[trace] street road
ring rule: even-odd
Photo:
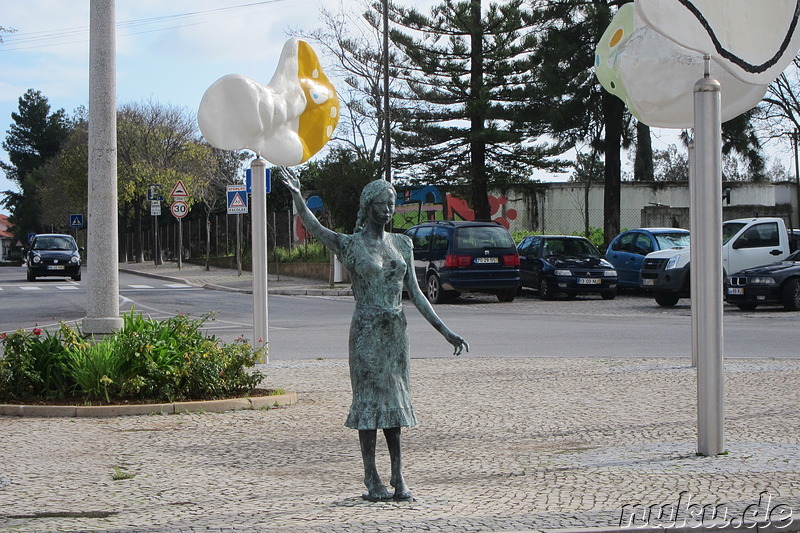
[[[623,294],[610,302],[590,296],[573,300],[542,301],[527,292],[511,303],[499,303],[493,296],[471,295],[434,307],[449,327],[466,338],[470,344],[470,352],[460,357],[629,357],[690,357],[690,302],[687,298],[674,308],[660,308],[649,295]],[[354,306],[352,298],[270,295],[269,300],[269,334],[270,356],[273,360],[346,358],[350,317]],[[213,311],[216,319],[207,323],[207,331],[228,342],[240,336],[252,340],[252,295],[210,290],[122,273],[120,277],[121,311],[134,309],[160,319],[182,312],[198,317]],[[61,278],[43,279],[34,283],[26,282],[23,268],[0,268],[0,332],[38,325],[48,327],[62,321],[77,323],[86,313],[86,281],[77,283]],[[800,358],[799,313],[785,312],[778,307],[745,312],[725,305],[725,356],[729,358],[752,357]],[[429,326],[409,301],[405,301],[413,357],[452,357],[452,349],[434,329]]]

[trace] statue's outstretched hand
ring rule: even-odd
[[[460,336],[452,332],[448,332],[446,336],[447,341],[454,346],[454,355],[459,355],[465,350],[469,353],[469,345],[467,341]]]
[[[296,172],[292,169],[287,167],[281,167],[280,169],[281,179],[286,186],[293,192],[300,193],[301,189],[301,184]]]

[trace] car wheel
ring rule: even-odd
[[[677,293],[667,292],[660,292],[655,294],[655,299],[658,305],[665,307],[671,307],[676,305],[680,298]]]
[[[497,292],[497,297],[500,302],[511,302],[515,299],[516,293],[516,289],[504,289]]]
[[[439,279],[437,275],[432,274],[427,277],[427,291],[426,291],[428,300],[433,304],[438,304],[444,302],[444,293],[441,287]]]
[[[546,279],[542,278],[539,283],[539,297],[544,300],[553,300],[554,293],[553,289],[550,283]]]
[[[756,303],[747,302],[745,303],[738,303],[734,304],[741,310],[746,311],[754,310],[757,306]]]
[[[77,282],[81,281],[81,275],[80,273],[75,276],[72,277],[72,280]]]
[[[617,294],[617,290],[615,289],[610,289],[601,292],[601,296],[603,300],[610,300],[615,299],[615,298]]]
[[[27,272],[27,281],[31,282],[35,282],[36,280],[36,275],[35,277],[29,269]]]
[[[786,282],[783,288],[782,299],[785,310],[795,311],[800,310],[800,279],[794,278]]]

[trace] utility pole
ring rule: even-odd
[[[384,134],[384,148],[385,180],[391,183],[392,179],[391,170],[392,163],[391,148],[390,103],[389,92],[389,47],[388,24],[388,4],[389,0],[383,0],[383,85],[384,93],[383,98]]]

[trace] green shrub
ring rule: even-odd
[[[276,247],[272,252],[273,257],[276,262],[286,263],[295,262],[307,262],[322,263],[330,261],[329,251],[323,244],[317,241],[313,241],[307,243],[294,246],[290,248]]]
[[[79,331],[63,323],[54,335],[37,328],[0,335],[4,355],[0,362],[0,399],[17,400],[35,398],[47,399],[73,397],[85,401],[98,400],[108,402],[121,400],[168,401],[212,399],[248,394],[265,378],[261,372],[248,370],[262,355],[242,338],[228,345],[202,333],[201,328],[211,315],[197,319],[181,314],[161,322],[135,313],[133,309],[123,316],[123,326],[120,331],[97,342],[84,340]]]

